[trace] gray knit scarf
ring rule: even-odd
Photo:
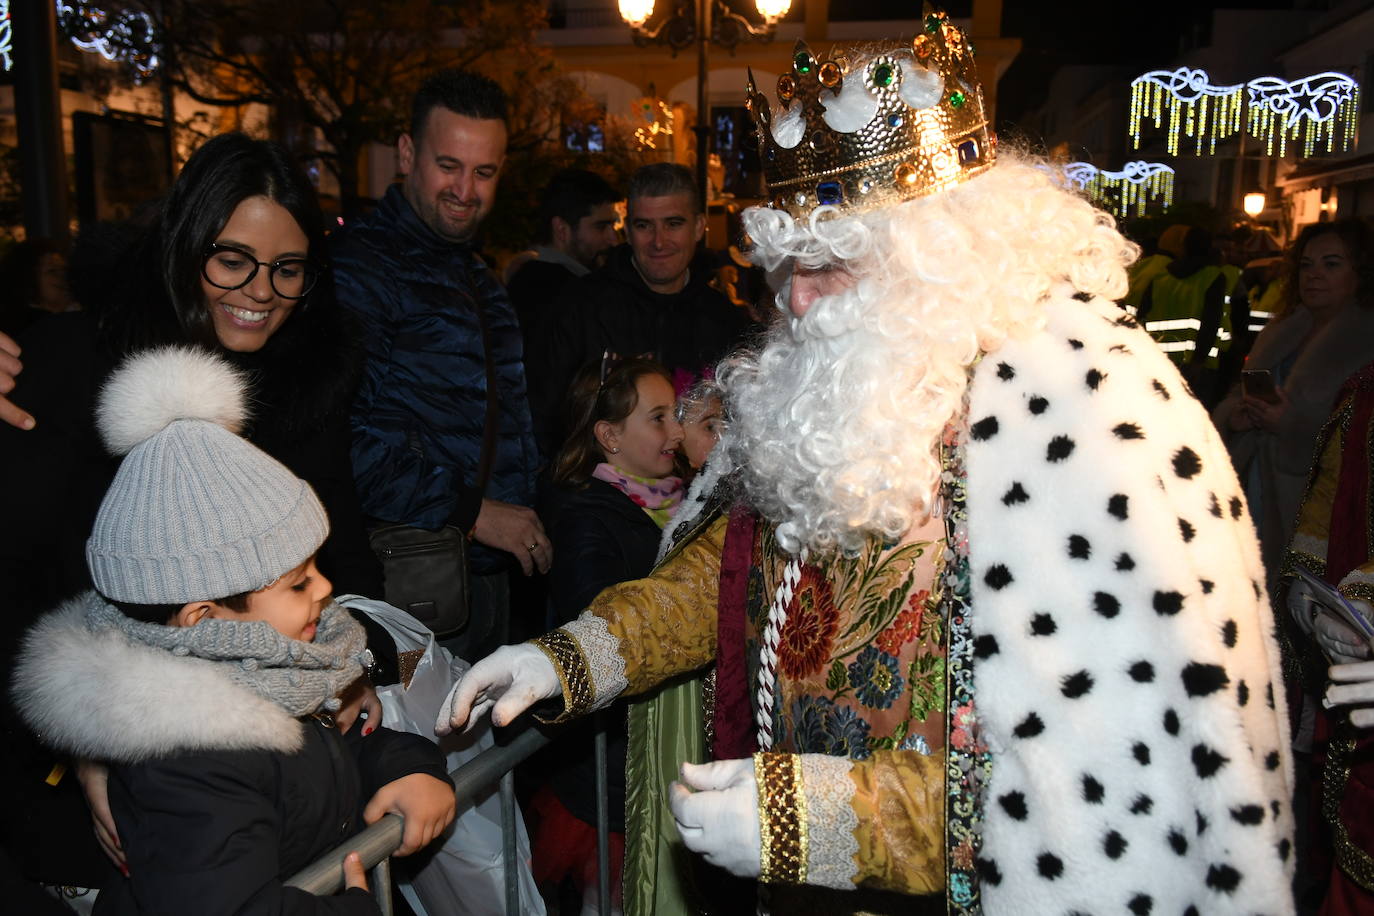
[[[339,694],[361,675],[364,665],[368,663],[365,631],[343,607],[332,601],[322,612],[314,642],[293,640],[277,632],[268,622],[204,619],[192,627],[172,627],[133,620],[111,605],[97,598],[87,603],[86,621],[93,633],[116,628],[131,642],[160,649],[180,657],[191,657],[215,663],[224,676],[270,700],[295,718],[324,710],[332,712],[340,707]]]

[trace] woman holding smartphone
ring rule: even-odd
[[[1246,362],[1241,380],[1213,412],[1214,422],[1225,439],[1244,486],[1259,534],[1266,567],[1275,577],[1293,528],[1313,458],[1313,444],[1343,381],[1374,357],[1374,229],[1357,219],[1306,226],[1289,251],[1285,266],[1289,307],[1259,334]]]

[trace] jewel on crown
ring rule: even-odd
[[[776,109],[757,88],[751,71],[746,99],[757,130],[770,206],[804,221],[815,207],[829,204],[854,212],[939,192],[990,168],[995,158],[995,136],[989,131],[972,48],[963,32],[949,21],[947,15],[926,5],[922,31],[912,41],[833,51],[828,58],[817,58],[803,41],[796,44],[791,69],[778,79]]]

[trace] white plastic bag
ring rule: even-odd
[[[428,916],[505,916],[505,881],[500,801],[495,784],[488,792],[463,802],[440,850],[420,854],[430,859],[414,873],[410,882]],[[453,683],[471,666],[438,645],[432,632],[409,614],[380,601],[349,595],[337,598],[342,605],[366,614],[392,634],[398,653],[424,651],[406,688],[397,683],[376,689],[384,710],[383,724],[392,729],[422,735],[444,749],[449,773],[495,744],[488,723],[467,733],[455,733],[440,739],[433,734],[434,720]],[[530,870],[530,844],[518,806],[515,819],[520,913],[544,916],[545,908]]]

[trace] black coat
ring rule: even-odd
[[[292,754],[259,750],[202,752],[110,768],[110,806],[129,859],[130,879],[107,884],[96,901],[95,916],[143,916],[185,914],[192,900],[197,914],[373,914],[379,912],[372,897],[359,889],[323,899],[280,883],[362,829],[362,809],[373,793],[392,779],[419,772],[447,779],[436,747],[421,737],[379,729],[364,739],[356,728],[346,736],[319,719],[306,718],[304,749]]]
[[[626,357],[648,354],[672,371],[701,374],[741,343],[750,324],[745,310],[732,306],[722,294],[709,285],[713,270],[708,257],[696,257],[686,286],[676,294],[661,294],[650,290],[633,264],[630,246],[622,245],[610,251],[606,267],[566,284],[557,302],[534,328],[526,361],[529,371],[531,409],[541,446],[549,454],[562,439],[564,399],[576,372],[586,364],[600,360],[605,350]]]
[[[592,478],[585,489],[556,489],[544,517],[554,548],[554,562],[549,574],[552,607],[559,624],[576,618],[605,587],[647,576],[654,566],[661,531],[645,511],[610,484]],[[595,767],[592,743],[593,725],[588,722],[572,727],[561,737],[560,768],[550,780],[556,795],[574,816],[595,825]],[[622,701],[599,714],[607,729],[608,796],[611,827],[616,831],[624,831],[626,708]]]
[[[109,798],[131,877],[105,882],[95,908],[100,915],[253,914],[376,913],[375,902],[355,894],[323,899],[281,886],[283,881],[360,830],[362,808],[379,788],[404,776],[423,773],[447,782],[442,751],[426,738],[380,728],[364,738],[356,727],[344,737],[328,722],[309,716],[298,719],[270,697],[232,679],[234,660],[212,661],[149,647],[114,628],[92,628],[89,615],[102,601],[92,592],[44,616],[26,637],[15,669],[13,693],[17,710],[56,752],[109,760]]]

